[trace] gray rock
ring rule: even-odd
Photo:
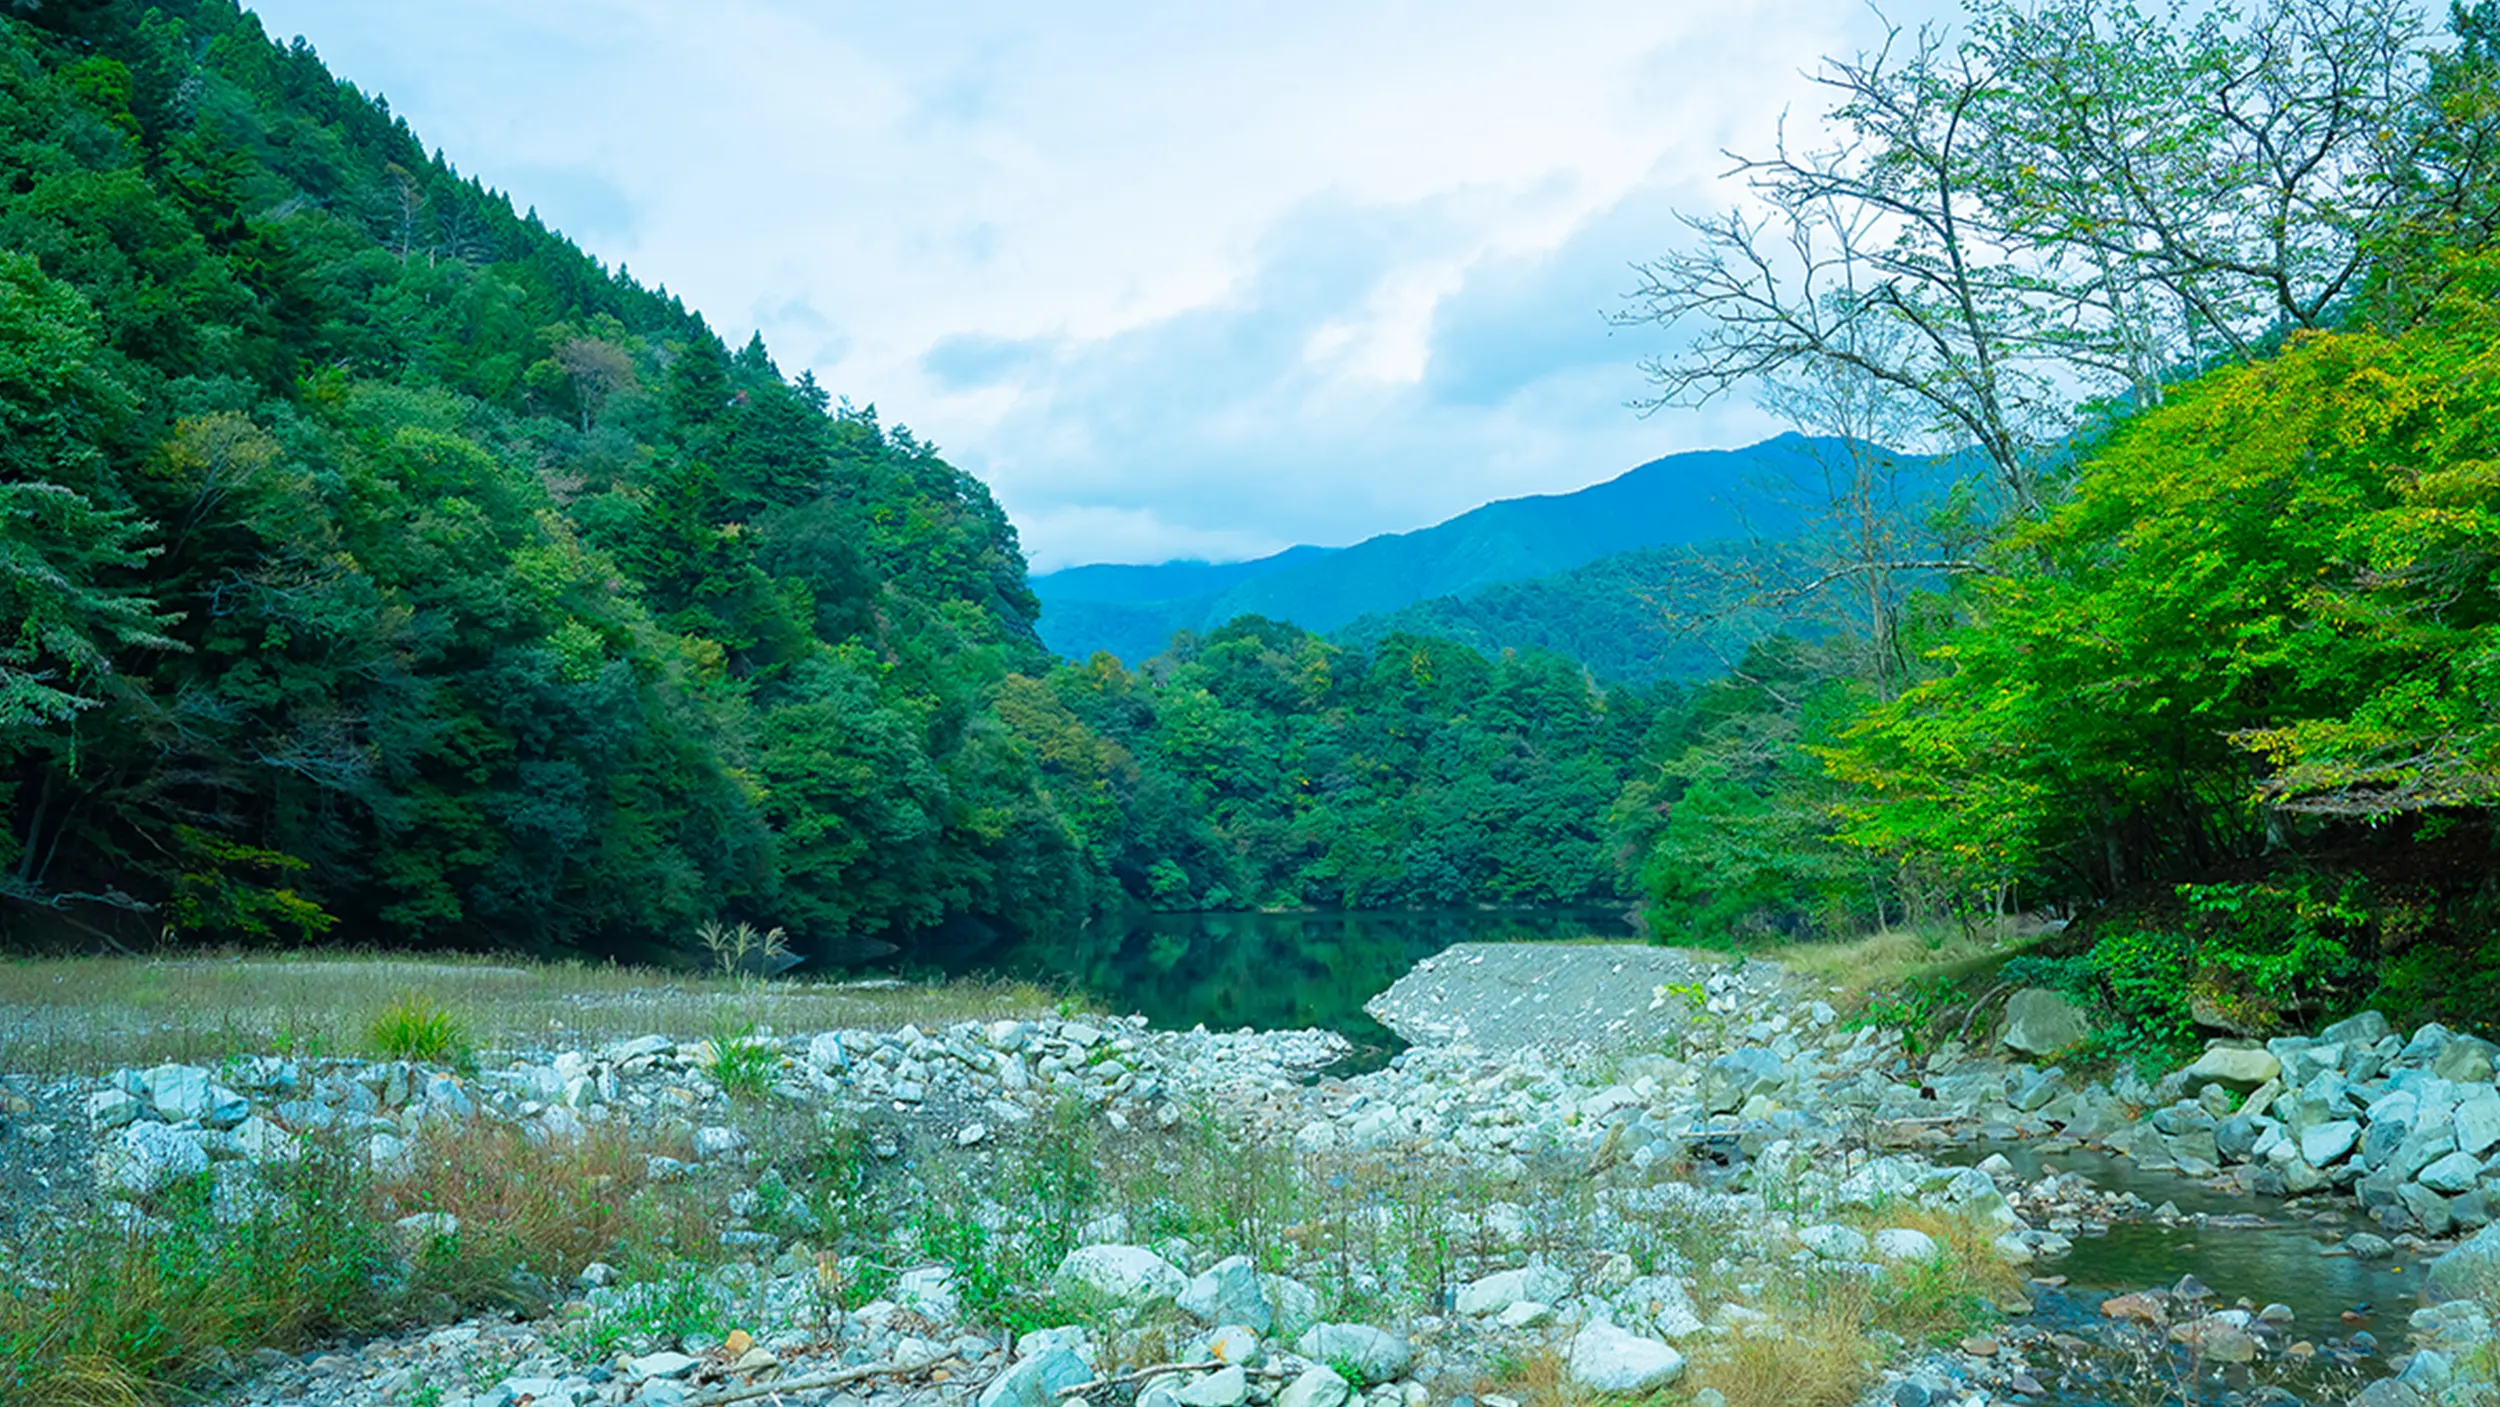
[[[1571,1342],[1565,1370],[1576,1385],[1587,1391],[1628,1394],[1646,1392],[1672,1384],[1681,1376],[1685,1365],[1682,1354],[1666,1343],[1637,1336],[1610,1324],[1598,1320],[1583,1327]]]
[[[1475,1317],[1498,1314],[1517,1302],[1528,1301],[1552,1305],[1569,1293],[1569,1282],[1562,1274],[1544,1265],[1498,1272],[1479,1278],[1459,1290],[1455,1303],[1456,1312],[1462,1316]]]
[[[2446,1236],[2454,1227],[2454,1215],[2449,1201],[2439,1193],[2419,1183],[2409,1183],[2398,1189],[2398,1201],[2413,1217],[2425,1234],[2435,1237]]]
[[[1353,1395],[1351,1386],[1344,1377],[1325,1365],[1315,1365],[1307,1369],[1283,1389],[1277,1397],[1275,1407],[1344,1407]],[[1051,1404],[1039,1404],[1038,1407],[1051,1407]],[[981,1407],[991,1407],[986,1401]]]
[[[183,1178],[206,1172],[211,1164],[202,1131],[176,1128],[160,1123],[137,1123],[126,1127],[97,1154],[97,1175],[105,1189],[128,1196],[150,1196]]]
[[[667,1037],[656,1035],[647,1036],[613,1042],[601,1048],[599,1058],[608,1063],[619,1063],[656,1056],[673,1049],[675,1043]]]
[[[91,1093],[85,1105],[92,1127],[100,1132],[125,1127],[137,1120],[145,1106],[126,1092],[113,1087]]]
[[[1099,1244],[1081,1247],[1065,1256],[1053,1277],[1053,1288],[1061,1293],[1092,1294],[1124,1307],[1175,1301],[1190,1286],[1189,1278],[1157,1254],[1139,1246]]]
[[[1238,1364],[1228,1365],[1178,1389],[1174,1394],[1175,1401],[1182,1407],[1238,1407],[1248,1398],[1248,1380],[1244,1368]]]
[[[1797,1232],[1799,1241],[1816,1255],[1825,1259],[1848,1261],[1865,1261],[1873,1250],[1867,1236],[1854,1228],[1838,1224],[1824,1224],[1805,1227]]]
[[[2458,1035],[2444,1046],[2429,1067],[2433,1076],[2461,1084],[2489,1083],[2493,1078],[2494,1055],[2500,1048],[2477,1037]]]
[[[2422,1169],[2417,1178],[2419,1182],[2437,1192],[2452,1195],[2474,1189],[2480,1184],[2482,1169],[2480,1160],[2471,1154],[2459,1151],[2448,1154]]]
[[[1366,1385],[1389,1382],[1402,1376],[1414,1358],[1411,1346],[1405,1337],[1365,1325],[1346,1323],[1318,1323],[1307,1330],[1295,1340],[1294,1351],[1305,1359],[1343,1369],[1352,1367]]]
[[[1055,1344],[1019,1359],[991,1381],[977,1399],[978,1407],[1056,1407],[1063,1390],[1091,1381],[1093,1374],[1084,1361],[1068,1348]]]
[[[2421,1407],[2425,1400],[2413,1387],[2397,1379],[2389,1378],[2370,1383],[2349,1399],[2349,1407]]]
[[[2394,1253],[2394,1245],[2383,1237],[2367,1232],[2356,1232],[2346,1238],[2344,1245],[2356,1259],[2367,1261],[2379,1261],[2391,1258]]]
[[[1912,1228],[1894,1227],[1876,1231],[1872,1241],[1874,1251],[1886,1261],[1933,1261],[1941,1255],[1941,1249],[1936,1241],[1926,1233]]]
[[[2383,1013],[2373,1010],[2362,1012],[2326,1027],[2319,1035],[2320,1042],[2347,1046],[2375,1044],[2393,1032],[2392,1024]]]
[[[2477,1156],[2487,1155],[2495,1146],[2500,1146],[2500,1096],[2488,1091],[2478,1091],[2459,1104],[2451,1124],[2458,1149]]]
[[[1637,1278],[1623,1287],[1613,1298],[1619,1320],[1626,1326],[1662,1338],[1676,1341],[1703,1331],[1705,1326],[1697,1314],[1685,1283],[1671,1276],[1656,1275]]]
[[[2260,1047],[2223,1045],[2210,1049],[2186,1069],[2187,1086],[2192,1092],[2216,1085],[2247,1093],[2278,1077],[2284,1067],[2278,1057]]]
[[[696,1130],[693,1141],[697,1156],[708,1159],[727,1156],[745,1147],[746,1139],[736,1129],[724,1126],[707,1126]]]
[[[1779,1056],[1766,1049],[1747,1048],[1730,1052],[1713,1060],[1704,1068],[1700,1091],[1705,1109],[1712,1113],[1734,1113],[1756,1094],[1775,1092],[1781,1085],[1787,1072]]]
[[[2354,1148],[2360,1133],[2360,1124],[2354,1120],[2343,1119],[2314,1125],[2301,1133],[2299,1143],[2302,1160],[2313,1167],[2322,1169],[2345,1157]]]
[[[701,1365],[701,1360],[682,1353],[671,1351],[661,1351],[628,1360],[624,1366],[626,1377],[637,1380],[685,1378]]]
[[[898,1276],[890,1292],[890,1298],[896,1303],[940,1322],[950,1322],[959,1316],[961,1308],[960,1292],[951,1269],[943,1266],[925,1266],[906,1271]]]
[[[2037,1056],[2051,1055],[2079,1044],[2089,1036],[2089,1021],[2083,1010],[2063,994],[2047,988],[2027,988],[2013,994],[2005,1007],[2005,1028],[1999,1039],[2003,1045],[2016,1051]]]
[[[1318,1321],[1321,1302],[1316,1291],[1296,1279],[1278,1274],[1262,1274],[1259,1278],[1260,1288],[1272,1312],[1273,1320],[1271,1327],[1280,1334],[1294,1334]]]
[[[1191,1280],[1177,1298],[1178,1308],[1209,1325],[1240,1324],[1265,1334],[1273,1322],[1272,1309],[1260,1287],[1254,1263],[1247,1256],[1234,1256],[1219,1262]]]

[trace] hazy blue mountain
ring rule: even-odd
[[[1820,478],[1817,455],[1834,453],[1836,444],[1789,434],[1740,450],[1686,452],[1646,463],[1611,480],[1575,492],[1496,501],[1420,531],[1379,536],[1341,550],[1300,547],[1249,563],[1079,567],[1033,577],[1031,584],[1043,607],[1037,628],[1045,644],[1064,657],[1081,658],[1104,649],[1133,664],[1161,650],[1175,630],[1207,630],[1244,614],[1259,614],[1323,632],[1437,597],[1463,597],[1494,584],[1539,578],[1629,550],[1740,537],[1753,530],[1778,532],[1784,525],[1762,517],[1763,482]],[[1756,509],[1750,521],[1735,510],[1740,502]]]

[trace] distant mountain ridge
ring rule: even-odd
[[[1036,576],[1030,582],[1043,607],[1037,628],[1045,645],[1064,657],[1081,659],[1104,650],[1132,664],[1161,651],[1177,630],[1205,631],[1242,615],[1259,614],[1323,633],[1439,597],[1464,597],[1488,586],[1548,576],[1626,551],[1742,537],[1750,528],[1777,531],[1785,523],[1740,517],[1734,504],[1772,501],[1743,491],[1749,483],[1815,474],[1821,457],[1846,452],[1841,443],[1789,433],[1743,449],[1688,452],[1664,457],[1577,492],[1498,500],[1423,530],[1378,536],[1342,550],[1302,546],[1251,562],[1078,567]]]

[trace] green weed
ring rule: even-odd
[[[424,994],[409,992],[398,998],[377,1014],[368,1030],[369,1043],[378,1058],[446,1064],[462,1063],[472,1050],[467,1025],[458,1014]]]

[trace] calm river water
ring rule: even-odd
[[[1622,909],[1516,911],[1464,910],[1386,910],[1343,912],[1134,914],[1105,918],[1078,941],[1010,955],[998,964],[1012,974],[1044,976],[1075,985],[1116,1011],[1142,1013],[1158,1027],[1185,1029],[1202,1023],[1212,1030],[1322,1028],[1343,1032],[1361,1046],[1384,1048],[1395,1041],[1361,1010],[1364,1002],[1406,973],[1416,962],[1461,942],[1583,939],[1630,940],[1637,936]]]

